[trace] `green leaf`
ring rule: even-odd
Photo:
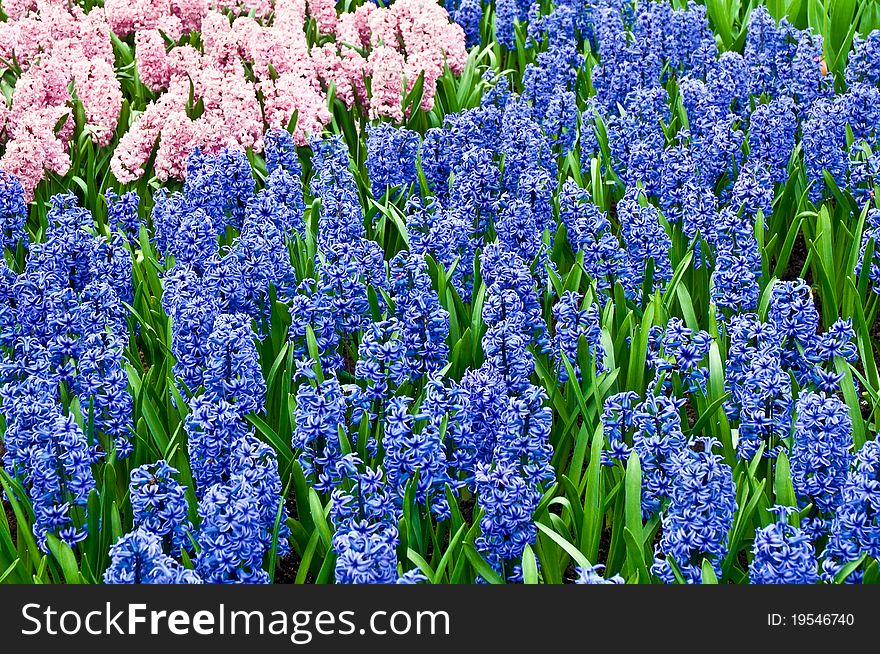
[[[651,582],[651,577],[645,561],[644,547],[642,543],[637,541],[636,537],[628,527],[624,527],[624,538],[627,554],[627,562],[632,570],[633,565],[637,572],[640,583],[646,584]],[[641,541],[641,536],[638,540]]]
[[[718,580],[712,565],[708,559],[704,558],[702,564],[702,584],[718,584]]]
[[[523,576],[524,584],[530,585],[539,584],[538,575],[537,559],[530,545],[526,544],[523,552],[522,563]]]
[[[644,541],[642,536],[643,528],[641,498],[642,476],[640,461],[637,452],[633,449],[626,465],[625,482],[625,524],[632,534],[637,537],[637,541],[641,547]]]
[[[53,534],[49,533],[47,536],[47,544],[50,551],[59,565],[64,576],[66,583],[71,584],[77,584],[81,583],[81,577],[76,558],[70,546],[66,543],[60,540]]]
[[[483,558],[477,551],[471,543],[465,543],[464,548],[464,553],[468,560],[480,576],[490,584],[504,584],[505,582],[501,578]]]
[[[558,533],[551,528],[538,521],[536,525],[539,530],[545,534],[565,551],[579,566],[586,567],[591,567],[589,561],[580,550]]]
[[[837,574],[834,579],[834,584],[843,584],[847,578],[851,574],[860,566],[868,554],[863,553],[858,559],[849,562],[844,565]]]
[[[312,518],[326,551],[331,550],[332,533],[325,516],[325,510],[316,491],[312,487],[309,490],[309,504]]]
[[[795,493],[792,482],[790,466],[787,455],[784,451],[780,451],[776,460],[774,486],[776,504],[787,506],[796,507],[797,503]]]

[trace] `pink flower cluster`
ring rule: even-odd
[[[196,146],[211,154],[229,145],[261,151],[265,128],[286,128],[296,114],[295,140],[303,145],[331,121],[327,93],[332,85],[336,97],[350,108],[359,105],[371,119],[403,120],[402,97],[424,75],[423,109],[431,109],[437,81],[447,64],[453,73],[461,73],[467,57],[463,32],[435,0],[401,0],[381,8],[369,2],[337,16],[335,0],[107,0],[87,13],[69,0],[3,0],[8,21],[0,24],[0,56],[22,68],[9,107],[0,102],[0,144],[5,143],[0,168],[20,178],[29,196],[47,170],[63,176],[70,167],[69,143],[74,133],[74,100],[83,102],[84,130],[99,147],[108,145],[116,133],[123,97],[115,71],[111,34],[134,43],[138,79],[157,96],[144,107],[132,106],[132,122],[120,139],[110,163],[116,179],[125,184],[141,177],[157,145],[153,172],[160,180],[183,177],[186,157]],[[306,17],[313,19],[321,35],[320,44],[310,45],[305,34]],[[200,31],[199,48],[192,47],[186,33]]]
[[[121,183],[139,179],[158,139],[155,173],[159,179],[183,178],[185,155],[197,146],[210,154],[228,145],[261,150],[264,128],[286,128],[296,113],[295,140],[304,145],[312,134],[320,133],[331,119],[326,92],[333,85],[337,97],[350,108],[357,103],[366,109],[370,118],[403,119],[402,97],[424,73],[423,109],[431,109],[437,80],[447,64],[454,73],[460,73],[467,58],[463,32],[434,0],[400,0],[385,9],[368,3],[337,17],[335,0],[277,0],[268,8],[259,0],[245,0],[234,5],[233,12],[249,9],[254,17],[241,15],[230,22],[229,12],[207,10],[200,20],[201,52],[188,45],[166,48],[166,37],[176,41],[185,27],[175,21],[181,13],[172,0],[165,18],[150,14],[150,20],[125,21],[125,26],[134,25],[138,74],[143,83],[161,96],[144,110],[121,141],[111,162],[114,174]],[[313,18],[321,33],[335,38],[310,48],[304,30],[306,16]],[[371,98],[367,94],[366,78],[371,78]],[[195,107],[186,105],[191,89]]]
[[[0,101],[0,142],[5,145],[0,168],[20,179],[28,198],[32,197],[34,190],[47,171],[64,176],[70,167],[68,143],[74,131],[73,98],[69,88],[82,103],[85,117],[84,129],[98,146],[106,146],[114,136],[122,104],[122,92],[116,75],[109,26],[99,6],[86,13],[79,6],[61,0],[8,0],[3,4],[9,20],[0,24],[0,57],[9,62],[15,61],[21,71],[11,98],[11,107]]]

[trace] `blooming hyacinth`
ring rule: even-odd
[[[508,393],[513,394],[520,393],[528,386],[530,377],[534,369],[534,357],[527,348],[528,342],[522,333],[519,321],[515,318],[504,319],[494,324],[490,323],[488,314],[496,309],[496,303],[490,302],[499,296],[493,296],[484,306],[484,321],[491,325],[481,340],[486,359],[485,365],[498,375]],[[502,315],[509,310],[513,316],[518,315],[518,298],[509,290],[497,301],[502,310],[497,315]]]
[[[271,315],[273,286],[278,295],[287,295],[293,286],[295,276],[292,268],[284,234],[276,224],[274,219],[259,207],[250,206],[240,233],[231,246],[206,259],[203,264],[204,272],[201,280],[207,291],[213,293],[220,308],[226,313],[245,313],[256,321],[259,338],[264,336]],[[273,211],[277,206],[272,199]]]
[[[424,256],[402,251],[396,255],[390,264],[390,286],[397,316],[402,330],[401,337],[406,347],[406,362],[410,377],[415,379],[422,375],[430,375],[438,371],[447,363],[448,349],[449,313],[441,307],[437,293],[433,288]]]
[[[852,456],[851,452],[853,444],[852,421],[847,405],[837,396],[820,393],[806,392],[798,399],[791,452],[791,471],[793,487],[802,505],[813,504],[813,514],[832,515],[841,502],[841,491],[846,480]]]
[[[550,190],[545,181],[540,183],[543,188],[537,189],[542,201],[538,206],[533,205],[527,196],[512,198],[504,196],[504,205],[496,225],[500,245],[528,262],[538,261],[537,274],[543,278],[547,263],[543,237],[546,219],[550,214],[549,210],[550,204],[542,200],[549,200]],[[524,182],[531,181],[529,174],[523,174],[520,181],[520,190]],[[536,208],[545,215],[543,222]],[[544,180],[549,180],[545,173]]]
[[[117,457],[121,459],[127,458],[133,451],[132,398],[128,391],[128,379],[123,364],[123,339],[105,331],[86,336],[82,345],[82,353],[79,358],[78,371],[74,387],[82,403],[86,407],[95,431],[112,438]]]
[[[333,370],[342,366],[342,360],[337,351],[339,336],[336,317],[334,313],[333,298],[322,290],[314,279],[303,279],[289,303],[291,322],[288,334],[295,355],[300,359],[310,356],[307,335],[310,327],[315,339],[321,366],[325,370]]]
[[[142,224],[138,211],[140,199],[136,191],[127,192],[120,196],[110,189],[104,193],[107,204],[107,211],[108,223],[112,229],[125,235],[130,245],[134,247],[139,238],[140,228]]]
[[[757,307],[760,291],[758,280],[761,273],[761,260],[759,248],[751,220],[727,207],[720,212],[715,230],[715,265],[711,277],[711,285],[712,299],[715,304],[719,322],[725,322],[728,315],[745,313],[753,310]]]
[[[211,488],[230,484],[237,477],[247,484],[250,493],[257,495],[256,507],[260,539],[265,549],[270,547],[279,509],[281,486],[277,461],[274,451],[254,436],[234,405],[202,395],[193,400],[185,422],[191,466],[197,496],[202,499]],[[281,555],[287,552],[286,509],[282,507],[277,550]]]
[[[671,381],[665,377],[675,375],[684,383],[684,392],[705,392],[709,374],[705,366],[700,365],[708,356],[712,341],[708,333],[701,330],[693,330],[685,326],[684,322],[678,318],[670,318],[665,328],[658,325],[650,327],[648,338],[647,363],[655,372],[655,379],[652,386],[663,380],[661,386],[666,389],[672,386]]]
[[[576,253],[583,253],[583,266],[588,275],[596,281],[598,290],[608,292],[613,284],[618,280],[622,281],[626,273],[626,254],[612,230],[611,225],[605,214],[592,202],[588,191],[578,186],[572,179],[567,179],[559,192],[560,220],[565,225],[570,244]],[[604,293],[599,299],[604,300]]]
[[[342,457],[339,430],[345,427],[346,402],[340,385],[336,377],[330,377],[316,386],[306,383],[299,387],[296,394],[296,407],[294,413],[295,425],[292,436],[292,447],[300,452],[298,459],[304,474],[314,485],[316,491],[328,493],[333,490],[341,481],[338,465]]]
[[[38,543],[43,550],[48,552],[47,535],[53,533],[70,545],[85,540],[87,533],[84,528],[77,526],[71,513],[75,506],[83,507],[87,505],[89,494],[96,486],[90,465],[94,457],[85,435],[71,415],[58,415],[52,421],[37,428],[36,441],[30,454],[32,470],[29,489],[35,515],[34,530]]]
[[[791,281],[779,281],[773,285],[768,320],[775,328],[782,341],[782,354],[785,364],[794,371],[799,383],[804,386],[808,377],[811,357],[818,344],[817,332],[819,328],[819,315],[812,298],[812,292],[808,284],[802,278]]]
[[[776,506],[769,510],[777,515],[776,521],[770,525],[756,531],[752,550],[753,558],[749,567],[749,581],[753,584],[815,584],[818,580],[818,565],[814,548],[808,534],[799,528],[791,525],[788,517],[798,511],[794,507]]]
[[[550,344],[546,323],[543,319],[535,281],[524,261],[516,255],[505,250],[496,243],[485,246],[480,259],[482,275],[487,288],[483,314],[484,322],[491,327],[507,323],[512,331],[518,331],[526,340],[526,344],[533,344],[539,352],[548,352]]]
[[[714,438],[694,438],[689,446],[679,452],[674,461],[670,504],[662,519],[663,534],[655,549],[655,561],[651,570],[665,583],[675,583],[675,574],[668,558],[672,559],[686,583],[700,583],[702,576],[702,565],[704,560],[709,562],[718,577],[721,573],[721,562],[727,553],[729,532],[733,525],[733,518],[737,507],[736,494],[731,468],[711,450],[719,443]]]
[[[636,408],[639,404],[639,395],[632,391],[624,391],[609,396],[605,399],[600,419],[602,423],[604,438],[610,449],[603,450],[601,457],[603,465],[613,465],[618,461],[626,461],[631,451],[632,429],[634,424]]]
[[[794,102],[788,97],[780,97],[766,104],[759,104],[753,112],[750,119],[749,140],[749,157],[763,161],[767,165],[773,183],[780,183],[786,180],[788,164],[795,146],[797,123]]]
[[[312,142],[313,153],[312,162],[314,171],[310,184],[312,195],[321,200],[318,243],[321,248],[341,243],[349,243],[364,236],[363,213],[358,196],[356,180],[349,168],[349,150],[341,136],[337,135]]]
[[[362,472],[357,469],[363,464],[355,455],[347,455],[340,463],[340,475],[351,480],[351,489],[339,488],[333,491],[331,500],[330,517],[335,529],[332,544],[337,556],[335,571],[336,582],[342,584],[369,584],[414,583],[425,578],[416,572],[398,575],[396,549],[399,543],[397,523],[399,517],[391,493],[380,471],[367,468]]]
[[[494,160],[493,152],[486,148],[474,146],[467,149],[462,155],[454,169],[453,181],[450,187],[450,207],[459,211],[469,224],[469,233],[476,239],[484,239],[490,226],[497,217],[499,205],[500,181],[500,172]]]
[[[254,336],[249,317],[244,314],[223,314],[216,319],[210,336],[207,342],[207,352],[204,382],[206,393],[213,398],[225,400],[234,405],[242,415],[254,411],[260,411],[263,407],[266,388],[259,362],[258,354],[253,341]]]
[[[824,552],[823,569],[823,579],[830,581],[837,574],[844,563],[857,560],[862,553],[875,559],[880,558],[880,468],[880,442],[871,439],[856,454],[853,468],[850,470],[841,492],[841,500],[831,525],[829,542]]]
[[[193,399],[185,422],[190,462],[195,489],[200,496],[212,485],[227,481],[232,470],[232,449],[237,442],[245,438],[247,433],[246,424],[242,419],[237,407],[221,399],[216,401],[205,394]]]
[[[769,166],[762,160],[750,160],[742,167],[731,190],[730,206],[751,219],[757,219],[759,212],[766,218],[771,215],[774,196],[773,182]]]
[[[103,582],[109,584],[198,584],[203,582],[196,572],[185,568],[177,561],[163,552],[160,536],[144,528],[140,527],[124,536],[110,548],[111,563],[104,573]]]
[[[671,239],[660,223],[659,211],[651,205],[643,206],[639,203],[640,189],[628,192],[618,205],[618,215],[621,222],[621,232],[629,259],[625,275],[624,286],[628,296],[634,299],[641,299],[649,264],[652,272],[650,291],[660,289],[673,277],[669,254],[672,246]]]
[[[358,423],[365,411],[372,420],[379,405],[388,397],[389,393],[405,381],[407,376],[406,349],[401,337],[401,324],[395,317],[381,322],[371,323],[364,335],[358,350],[358,360],[355,366],[355,376],[364,382],[364,387],[359,389],[352,401],[358,409],[354,417]]]
[[[541,489],[555,479],[555,473],[550,463],[553,452],[549,440],[552,424],[552,410],[546,405],[547,397],[546,391],[541,387],[530,385],[517,397],[510,397],[504,416],[504,422],[498,434],[494,454],[495,461],[514,462],[519,465],[526,480]]]
[[[677,465],[677,456],[685,448],[686,440],[682,431],[679,411],[685,400],[650,394],[636,409],[632,417],[633,447],[640,459],[643,474],[642,505],[643,514],[647,517],[654,515],[661,509],[665,501],[673,495]]]
[[[271,221],[283,237],[289,237],[294,232],[301,235],[305,232],[304,216],[306,208],[303,197],[303,188],[300,175],[289,173],[287,169],[279,165],[269,176],[266,181],[266,187],[257,193],[248,206],[248,212],[255,215],[260,219]]]
[[[289,543],[290,531],[286,523],[288,515],[282,499],[282,483],[280,478],[276,452],[252,433],[248,433],[246,437],[235,442],[231,454],[231,472],[234,477],[239,477],[246,481],[257,496],[260,537],[266,550],[270,550],[276,539],[275,551],[280,557],[289,553]]]
[[[650,394],[642,403],[634,391],[625,391],[606,398],[601,416],[605,438],[610,448],[602,452],[602,465],[613,465],[619,461],[625,461],[634,448],[639,455],[643,472],[643,485],[642,508],[646,517],[657,513],[669,496],[672,471],[676,454],[685,446],[686,441],[681,428],[681,419],[678,412],[684,401]]]
[[[477,465],[475,476],[476,488],[479,504],[484,512],[480,522],[481,534],[474,543],[496,572],[508,581],[522,581],[521,559],[525,546],[534,542],[537,534],[537,529],[532,517],[540,499],[540,491],[524,477],[521,467],[514,461],[497,461]]]
[[[480,25],[483,15],[483,10],[481,0],[461,0],[453,15],[455,22],[463,28],[465,35],[465,45],[469,48],[479,43],[480,37]]]
[[[463,418],[462,428],[455,442],[455,450],[451,462],[463,477],[468,486],[472,487],[477,465],[489,463],[492,459],[509,400],[503,381],[496,370],[490,367],[483,366],[475,370],[466,371],[461,382],[459,400],[463,402],[460,412]]]
[[[427,197],[424,203],[416,196],[412,196],[407,205],[407,220],[406,224],[412,253],[424,255],[428,254],[451,274],[450,280],[453,287],[462,299],[470,299],[473,283],[474,242],[471,236],[472,225],[460,212],[443,208],[435,198]]]
[[[129,487],[134,525],[160,537],[163,551],[170,554],[178,553],[181,548],[189,549],[191,545],[188,541],[188,533],[193,530],[187,516],[188,508],[185,494],[186,490],[175,478],[179,471],[169,465],[163,459],[154,464],[146,464],[132,470]]]
[[[418,416],[409,413],[410,397],[395,397],[390,399],[385,413],[384,434],[382,442],[384,453],[383,466],[389,486],[397,491],[397,502],[401,502],[411,479],[418,473],[418,481],[414,499],[420,504],[427,506],[441,519],[449,516],[449,505],[445,495],[446,483],[452,483],[447,473],[446,457],[439,429],[429,424],[416,426]],[[428,383],[434,385],[441,383],[436,380]],[[436,388],[429,391],[436,393]]]
[[[810,199],[817,204],[824,196],[826,185],[823,173],[828,173],[833,181],[841,188],[845,187],[845,178],[848,167],[848,160],[846,148],[846,128],[845,117],[839,103],[833,100],[823,99],[813,104],[803,125],[802,145],[806,167],[807,179],[811,182]]]
[[[588,347],[596,368],[596,375],[605,372],[604,357],[605,353],[601,340],[601,332],[599,310],[597,304],[592,304],[586,309],[580,309],[581,295],[573,291],[566,291],[553,308],[553,314],[556,321],[556,332],[554,338],[554,355],[557,360],[557,375],[561,383],[568,381],[568,371],[562,359],[563,355],[573,367],[577,380],[581,380],[581,372],[578,362],[578,344],[582,336]]]
[[[574,581],[575,584],[590,585],[596,584],[599,585],[606,585],[625,584],[624,579],[618,574],[606,578],[602,576],[602,572],[605,566],[601,563],[587,567],[577,566],[575,569],[577,576]]]
[[[417,180],[416,163],[420,142],[418,133],[402,127],[395,127],[389,123],[385,122],[367,127],[367,156],[366,165],[370,180],[372,193],[378,200],[389,188],[404,187]]]
[[[96,485],[90,465],[95,458],[95,450],[89,446],[86,436],[71,415],[63,415],[55,400],[54,389],[45,379],[31,377],[21,381],[8,383],[0,387],[6,425],[4,466],[7,471],[21,480],[30,497],[35,515],[33,530],[40,548],[48,552],[47,535],[53,533],[72,546],[84,539],[88,534],[74,522],[73,507],[86,507],[89,494]]]
[[[207,359],[208,341],[215,321],[220,312],[219,302],[215,293],[204,285],[195,270],[191,268],[177,266],[165,274],[163,280],[163,308],[171,319],[171,349],[175,359],[173,371],[186,388],[193,392],[203,384]]]
[[[285,171],[289,176],[302,177],[302,166],[299,160],[295,143],[291,134],[286,130],[276,128],[267,130],[264,136],[264,155],[267,171],[270,175],[278,169]]]
[[[260,567],[267,549],[262,514],[261,497],[245,476],[235,475],[226,483],[217,483],[206,490],[199,504],[199,513],[201,520],[198,538],[201,549],[195,560],[196,568],[206,583],[269,583],[268,574]]]
[[[771,325],[760,322],[756,314],[743,314],[732,317],[729,324],[730,342],[726,370],[725,386],[731,397],[726,406],[727,415],[734,420],[740,420],[738,451],[741,458],[751,459],[764,444],[764,456],[775,457],[779,451],[781,440],[790,434],[793,406],[790,380],[783,366],[780,338],[775,328]]]
[[[28,245],[28,238],[26,230],[27,208],[21,183],[16,177],[0,170],[0,250],[10,249],[14,251],[20,242],[24,246]]]
[[[188,157],[186,167],[186,178],[183,192],[189,204],[202,210],[208,215],[215,230],[220,233],[228,224],[240,229],[243,222],[248,204],[254,193],[255,183],[251,166],[244,149],[238,148],[224,148],[215,156],[204,154],[197,148]]]
[[[513,49],[515,44],[515,21],[524,19],[528,8],[528,3],[521,0],[498,0],[496,7],[495,34],[497,41],[509,49]]]

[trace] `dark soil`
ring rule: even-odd
[[[869,333],[873,345],[873,341],[880,341],[880,320],[875,320],[873,324],[870,328]]]
[[[740,565],[742,569],[747,571],[749,568],[748,558],[745,550],[740,550],[737,556],[737,560]]]
[[[782,280],[789,281],[799,278],[808,258],[808,251],[803,237],[800,233],[795,240],[786,270],[782,276]],[[808,268],[805,274],[805,280],[810,286],[813,283],[812,270]]]
[[[564,572],[563,575],[563,583],[568,584],[573,584],[578,576],[574,564],[570,564]]]
[[[472,496],[459,502],[459,508],[466,524],[472,524],[473,516],[476,502],[475,497]]]
[[[696,422],[698,418],[696,411],[693,406],[689,397],[684,406],[685,411],[687,419],[688,428],[692,429]]]
[[[147,360],[146,355],[142,348],[138,344],[137,349],[138,356],[145,374],[149,371],[151,366]]]
[[[342,356],[344,367],[344,369],[352,375],[354,375],[355,371],[355,360],[352,355],[348,348],[342,347]]]
[[[275,569],[273,583],[280,584],[294,584],[301,562],[301,557],[292,547],[290,553],[277,559]],[[290,517],[294,519],[298,519],[298,513],[295,496],[291,494],[285,498],[285,507]],[[313,577],[310,572],[306,579],[310,582],[315,582]]]
[[[611,529],[607,527],[603,529],[600,539],[598,554],[596,562],[591,562],[594,566],[598,563],[607,561],[612,537]]]
[[[276,562],[275,573],[273,583],[278,584],[294,584],[297,573],[299,569],[301,560],[298,554],[293,549],[289,554],[280,558]]]

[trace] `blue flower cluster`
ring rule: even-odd
[[[577,576],[574,581],[575,584],[592,585],[625,584],[624,579],[618,574],[606,578],[602,576],[602,572],[605,566],[601,564],[597,564],[589,567],[584,567],[578,566],[576,569]]]
[[[756,531],[752,550],[753,558],[749,567],[749,581],[753,584],[815,584],[818,580],[818,564],[815,551],[809,535],[799,528],[790,524],[789,517],[798,511],[794,507],[776,506],[770,509],[777,515],[776,521],[768,526]]]
[[[204,582],[195,571],[186,568],[173,558],[162,552],[161,537],[144,528],[138,528],[124,536],[112,546],[110,551],[111,563],[104,573],[104,583],[111,584],[199,584]]]
[[[28,213],[24,197],[24,191],[20,181],[15,177],[3,171],[0,171],[0,249],[9,249],[13,251],[21,244],[26,247],[29,241],[26,229],[26,224]]]
[[[340,463],[340,475],[350,480],[350,488],[340,487],[332,493],[330,517],[335,529],[333,548],[337,555],[335,571],[337,583],[354,584],[416,583],[425,579],[416,571],[398,574],[396,549],[399,543],[397,524],[399,517],[394,501],[381,472],[367,467],[361,472],[362,462],[353,455],[347,455]]]
[[[605,439],[609,447],[601,453],[603,465],[614,465],[618,462],[625,462],[634,450],[639,457],[642,470],[642,510],[645,517],[657,515],[663,508],[671,495],[677,455],[686,447],[687,440],[682,432],[680,410],[685,400],[650,393],[642,402],[634,391],[625,391],[606,398],[601,416]]]
[[[440,304],[437,292],[433,288],[424,256],[403,250],[390,261],[390,287],[395,313],[401,325],[401,336],[406,346],[406,364],[410,378],[414,379],[436,373],[447,363],[448,357],[449,314]]]
[[[271,580],[261,566],[266,550],[266,538],[261,499],[244,475],[235,475],[226,483],[216,484],[207,489],[199,503],[199,514],[201,518],[199,541],[201,548],[195,560],[196,569],[206,583],[267,583]]]
[[[540,499],[540,494],[521,474],[515,462],[493,462],[486,464],[478,464],[475,476],[476,491],[483,513],[480,522],[481,534],[475,542],[477,549],[482,552],[497,573],[509,581],[522,581],[521,565],[517,563],[526,545],[534,542],[538,531],[532,517]]]
[[[438,519],[447,519],[451,513],[446,493],[447,485],[455,486],[448,473],[448,466],[441,431],[445,390],[440,380],[432,378],[427,387],[427,394],[419,415],[409,413],[410,398],[404,396],[392,398],[386,412],[382,445],[384,451],[383,466],[389,486],[397,491],[397,501],[401,504],[411,480],[417,479],[415,490],[415,501],[430,508]]]
[[[186,489],[174,478],[178,471],[169,465],[163,459],[153,464],[146,464],[132,470],[129,489],[134,525],[160,537],[163,551],[169,554],[177,553],[182,549],[191,549],[191,543],[188,539],[193,530],[188,518],[188,505],[186,497]]]
[[[565,383],[569,377],[564,361],[570,363],[578,380],[582,377],[578,354],[578,348],[581,337],[588,346],[590,355],[595,366],[595,374],[600,374],[606,371],[604,360],[604,348],[601,342],[601,334],[599,309],[596,304],[592,304],[586,309],[581,309],[581,295],[574,291],[565,291],[553,308],[553,315],[556,321],[556,327],[553,341],[554,355],[557,360],[557,375],[560,383]]]
[[[686,583],[699,583],[702,579],[702,564],[707,560],[719,577],[721,572],[721,562],[727,553],[729,532],[733,525],[733,518],[737,507],[736,493],[731,470],[721,456],[711,452],[717,441],[711,438],[696,438],[674,458],[670,504],[662,519],[662,537],[655,549],[655,562],[651,570],[666,583],[674,583],[677,572]]]
[[[830,581],[835,577],[845,563],[857,560],[862,553],[875,559],[880,557],[880,482],[877,477],[880,472],[880,442],[871,439],[856,453],[853,467],[849,472],[841,490],[840,502],[831,524],[829,542],[823,555],[822,568],[823,579]]]
[[[709,374],[708,368],[701,364],[707,359],[712,343],[711,338],[706,331],[689,329],[680,318],[670,318],[665,327],[652,326],[648,333],[647,365],[654,370],[655,377],[651,385],[669,389],[675,380],[685,393],[705,393]]]
[[[21,483],[31,502],[35,517],[33,528],[39,546],[48,552],[47,537],[51,534],[73,546],[86,538],[86,517],[89,494],[95,487],[92,465],[110,451],[120,460],[132,453],[132,401],[123,364],[128,337],[128,324],[123,303],[132,301],[131,254],[118,232],[107,236],[94,234],[91,214],[80,206],[72,193],[52,196],[44,237],[40,243],[31,243],[25,230],[27,213],[21,183],[5,173],[0,177],[2,213],[0,232],[5,247],[27,253],[20,273],[15,271],[22,263],[4,261],[0,269],[3,280],[0,346],[0,393],[5,421],[4,468]]]
[[[832,514],[841,502],[841,491],[846,480],[852,457],[852,421],[847,405],[837,396],[820,393],[806,392],[798,399],[796,409],[797,417],[794,424],[791,454],[791,473],[793,486],[802,505],[812,504],[815,511],[825,515]]]
[[[408,185],[417,181],[416,163],[420,142],[419,134],[405,128],[397,128],[387,122],[367,127],[367,159],[366,164],[371,184],[372,195],[378,200],[390,189],[398,187],[404,189]]]
[[[613,231],[611,224],[606,215],[592,202],[588,191],[580,187],[572,180],[566,180],[559,193],[559,210],[560,220],[566,228],[568,239],[574,251],[583,257],[583,266],[588,275],[596,282],[598,290],[607,293],[614,284],[619,281],[623,283],[626,273],[627,255]],[[603,301],[606,295],[602,294],[598,297]]]
[[[346,416],[347,404],[341,387],[336,377],[331,377],[318,384],[314,385],[307,383],[301,384],[296,392],[295,424],[292,437],[292,447],[299,452],[298,460],[306,477],[318,492],[328,493],[342,481],[338,465],[342,457],[342,447],[340,441],[340,429],[346,431]]]

